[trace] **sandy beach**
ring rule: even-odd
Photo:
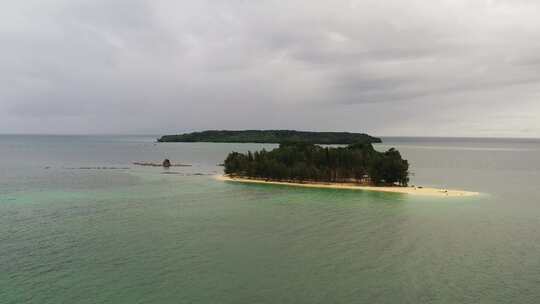
[[[280,185],[304,187],[317,188],[342,189],[372,191],[387,192],[416,195],[446,197],[455,197],[474,196],[480,194],[476,192],[457,190],[444,189],[421,187],[395,187],[373,186],[363,186],[355,184],[341,183],[320,183],[316,182],[296,183],[290,182],[270,181],[227,176],[225,175],[215,175],[216,179],[223,181],[240,182],[244,183],[267,184]]]

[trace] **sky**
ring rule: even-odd
[[[251,0],[207,1],[147,0],[25,0],[2,2],[0,7],[0,133],[95,134],[164,134],[207,129],[284,129],[363,132],[378,136],[540,137],[540,0],[383,0],[347,1],[289,0],[285,1]]]

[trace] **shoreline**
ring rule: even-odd
[[[282,185],[289,186],[315,188],[340,189],[371,191],[404,194],[427,196],[450,197],[466,197],[480,195],[476,192],[458,190],[443,189],[422,187],[407,187],[371,186],[365,186],[349,183],[337,183],[315,182],[295,183],[297,182],[268,181],[264,180],[239,177],[232,177],[224,175],[216,175],[215,178],[219,181],[261,184]]]

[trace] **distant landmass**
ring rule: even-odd
[[[220,130],[209,130],[207,131],[197,132],[174,135],[165,135],[158,139],[158,142],[205,142],[228,143],[278,143],[297,142],[313,144],[330,144],[381,143],[382,139],[362,133],[336,132],[316,132],[285,130],[244,130],[240,131]]]

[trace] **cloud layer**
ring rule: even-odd
[[[379,135],[470,136],[519,136],[540,137],[540,6],[537,1],[484,0],[408,1],[389,0],[381,1],[265,1],[79,0],[27,0],[3,4],[0,13],[0,82],[0,128],[3,132],[26,133],[164,133],[199,129],[291,128],[295,129],[364,131]]]

